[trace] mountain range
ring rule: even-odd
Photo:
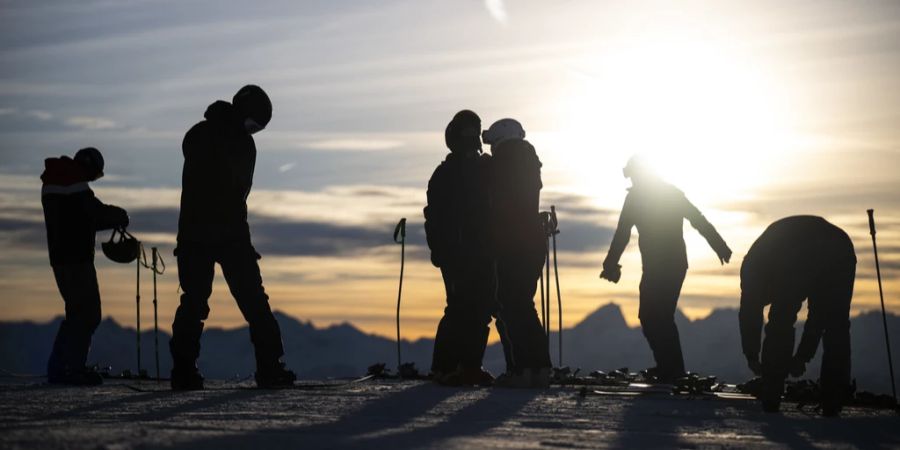
[[[382,362],[392,369],[398,360],[396,342],[392,339],[364,332],[348,323],[321,328],[276,311],[276,317],[281,327],[286,352],[285,361],[301,378],[314,379],[357,376],[364,373],[369,365]],[[563,330],[563,363],[586,374],[594,369],[611,370],[622,367],[638,370],[653,365],[652,356],[639,327],[628,327],[619,305],[609,303],[588,315],[574,327]],[[742,382],[752,377],[741,352],[737,309],[717,309],[705,318],[691,321],[679,311],[676,317],[688,370],[717,376],[726,382]],[[14,373],[42,374],[61,316],[47,323],[21,322],[0,322],[0,369]],[[859,389],[889,393],[891,389],[880,312],[866,312],[851,319],[853,377],[857,379]],[[255,368],[248,328],[208,329],[203,333],[199,365],[206,378],[238,379],[250,376]],[[136,369],[136,334],[133,328],[123,327],[108,317],[102,322],[94,336],[89,363],[112,368],[112,373]],[[415,341],[402,341],[401,348],[404,362],[413,362],[425,373],[430,365],[433,339],[420,339]],[[153,334],[151,330],[141,332],[141,365],[153,376],[155,371]],[[496,342],[488,347],[484,360],[485,367],[496,375],[504,370],[502,347]],[[159,332],[159,354],[161,374],[165,378],[172,367],[168,349],[169,333]],[[900,316],[888,315],[888,326],[894,333],[891,343],[894,349],[900,348]],[[810,364],[805,377],[817,378],[822,348]],[[554,364],[558,363],[558,332],[551,332],[551,351]]]

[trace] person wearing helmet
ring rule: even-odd
[[[255,348],[257,385],[261,387],[283,387],[293,385],[295,374],[285,368],[281,359],[284,354],[280,328],[272,312],[263,286],[258,263],[259,255],[252,246],[247,216],[247,199],[251,188],[256,160],[256,148],[252,134],[264,129],[271,117],[272,107],[268,96],[259,86],[249,85],[238,90],[231,103],[220,100],[210,104],[204,115],[205,119],[195,125],[186,133],[182,146],[184,158],[181,201],[176,252],[179,280],[183,293],[173,321],[170,349],[173,359],[171,385],[174,390],[203,389],[203,378],[196,364],[200,350],[200,337],[209,312],[208,301],[212,288],[215,263],[219,264],[231,292],[249,326],[251,340]]]
[[[102,203],[96,196],[88,184],[103,176],[104,160],[98,149],[89,147],[79,150],[72,159],[66,156],[45,159],[45,169],[41,177],[43,183],[41,196],[46,228],[49,257],[58,288],[65,304],[65,317],[60,324],[52,349],[47,368],[48,382],[53,383],[80,385],[96,385],[102,383],[102,378],[97,372],[85,366],[93,334],[101,320],[101,301],[94,261],[96,231],[127,226],[130,219],[124,209]]]
[[[547,248],[539,209],[541,182],[541,163],[533,146],[525,139],[525,131],[517,120],[506,118],[496,122],[482,134],[483,141],[491,146],[492,160],[491,180],[492,212],[490,220],[496,254],[498,311],[497,322],[507,359],[507,372],[497,378],[495,385],[502,387],[549,387],[551,364],[547,337],[538,317],[534,299]]]
[[[482,154],[480,137],[481,120],[473,111],[463,110],[455,115],[445,129],[445,142],[450,152],[434,172],[428,183],[427,205],[424,209],[426,238],[431,252],[431,261],[441,272],[445,285],[447,304],[436,332],[431,371],[436,382],[447,385],[490,385],[494,377],[481,367],[489,334],[489,326],[494,305],[494,267],[490,249],[490,236],[486,225],[489,217],[490,203],[487,184],[490,156]]]
[[[654,356],[656,367],[648,370],[649,374],[662,382],[672,382],[684,375],[685,369],[678,331],[674,319],[678,300],[688,266],[682,227],[685,217],[698,230],[716,253],[722,264],[729,262],[732,252],[717,231],[695,206],[688,200],[682,191],[662,180],[639,155],[630,159],[622,173],[633,182],[628,193],[600,276],[616,284],[621,276],[621,267],[618,263],[630,239],[632,226],[638,230],[643,273],[640,283],[639,314],[642,329]]]
[[[798,377],[805,373],[806,365],[813,357],[821,339],[824,347],[820,378],[822,393],[822,414],[828,416],[838,415],[850,391],[850,348],[849,315],[855,278],[856,258],[853,244],[846,232],[822,218],[814,216],[792,216],[777,221],[770,225],[752,245],[744,258],[741,268],[741,294],[739,318],[743,352],[752,371],[763,378],[760,399],[766,412],[778,412],[787,375]],[[794,327],[798,312],[808,298],[808,315],[799,344],[794,354]],[[771,305],[769,310],[760,363],[760,346],[764,307]]]

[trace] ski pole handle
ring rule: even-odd
[[[873,209],[869,209],[867,210],[869,226],[870,230],[870,234],[875,237],[876,232],[874,220],[874,211]]]
[[[395,243],[400,243],[405,240],[406,232],[406,218],[401,218],[395,228],[393,236]],[[398,236],[399,236],[401,240],[398,240]]]

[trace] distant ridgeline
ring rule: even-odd
[[[393,340],[363,332],[348,323],[321,329],[276,311],[276,317],[281,327],[286,350],[286,362],[301,378],[316,379],[359,376],[371,364],[382,361],[392,368],[396,363],[396,345]],[[582,375],[597,369],[610,370],[622,367],[638,370],[653,365],[653,360],[640,328],[628,328],[618,304],[607,304],[589,315],[574,327],[564,330],[564,363],[573,368],[582,368]],[[716,376],[726,382],[742,382],[751,377],[741,352],[737,309],[718,309],[703,319],[690,321],[679,311],[676,317],[688,370]],[[56,330],[61,318],[48,323],[16,322],[0,322],[0,369],[16,373],[43,374]],[[859,389],[890,393],[890,387],[880,312],[861,314],[851,320],[853,376],[857,379]],[[252,375],[255,365],[248,331],[246,327],[232,330],[208,329],[203,334],[200,367],[206,377],[217,379],[242,378]],[[95,333],[88,361],[103,367],[110,366],[116,375],[124,369],[136,370],[135,329],[122,327],[111,319],[105,319]],[[404,362],[412,361],[424,373],[430,366],[433,340],[421,339],[413,342],[403,341]],[[152,375],[154,371],[153,336],[152,331],[142,333],[142,366]],[[496,374],[503,372],[504,360],[500,344],[489,346],[484,362],[487,369]],[[168,345],[169,334],[160,333],[160,362],[162,375],[167,376],[171,367]],[[892,348],[900,350],[900,316],[888,315],[888,325],[892,333]],[[804,377],[816,379],[818,375],[821,349]],[[553,360],[556,364],[557,334],[553,332],[551,337]],[[798,337],[803,324],[796,327]]]

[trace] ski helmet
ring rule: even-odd
[[[140,246],[140,242],[123,228],[116,228],[113,231],[109,241],[102,243],[101,247],[104,254],[112,261],[125,264],[133,262],[139,256]],[[118,241],[116,238],[118,234]]]
[[[73,159],[80,164],[88,171],[92,179],[98,179],[104,175],[104,158],[98,149],[91,147],[87,147],[77,151]]]
[[[509,118],[504,118],[493,123],[488,130],[484,130],[482,134],[483,141],[490,145],[496,145],[506,140],[513,139],[524,139],[526,134],[522,126],[517,120]]]
[[[452,120],[447,126],[445,130],[445,144],[452,152],[472,150],[481,150],[481,141],[479,135],[481,128],[481,119],[477,114],[469,110],[462,110],[455,114]]]
[[[248,132],[254,132],[265,128],[272,116],[272,105],[270,99],[263,89],[255,85],[246,85],[239,90],[233,97],[233,104],[237,109],[246,119],[250,119],[255,126],[255,130],[251,131],[252,126],[248,127]]]

